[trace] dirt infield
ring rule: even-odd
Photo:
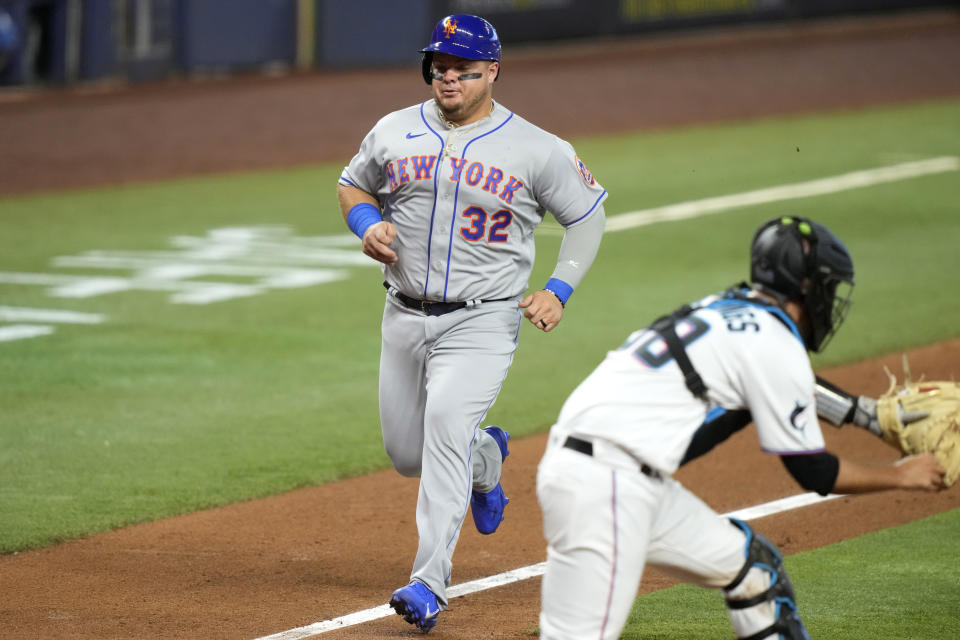
[[[417,483],[388,470],[356,479],[145,524],[0,559],[0,635],[4,638],[254,638],[384,604],[392,590],[406,581],[416,544],[414,513]],[[817,110],[828,110],[960,95],[960,16],[955,11],[740,31],[513,52],[508,48],[496,97],[516,112],[564,137]],[[347,159],[374,121],[389,110],[422,100],[426,94],[415,65],[409,69],[171,85],[133,90],[104,87],[50,94],[0,93],[0,195]],[[761,519],[756,526],[789,554],[960,507],[960,485],[931,496],[899,492],[833,501]],[[544,447],[545,435],[513,441],[503,481],[512,502],[499,533],[485,538],[466,525],[455,555],[454,584],[543,561],[545,552],[534,488],[535,468]],[[775,457],[762,455],[749,428],[677,473],[677,477],[721,513],[800,492]],[[530,580],[454,599],[430,638],[519,638],[538,621],[539,579]],[[855,392],[878,395],[888,387],[882,365],[900,373],[900,353],[823,373]],[[862,461],[890,461],[895,451],[856,428],[823,428],[830,449]],[[960,339],[910,352],[911,368],[932,378],[960,377]],[[419,636],[413,628],[392,616],[324,635],[329,638],[382,638]],[[643,592],[670,584],[652,571],[644,578]]]

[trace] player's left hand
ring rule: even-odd
[[[563,314],[563,306],[558,299],[551,291],[539,290],[528,295],[519,303],[519,307],[525,309],[524,316],[537,328],[545,332],[549,332],[559,324]]]
[[[883,439],[907,455],[927,453],[933,454],[946,471],[943,485],[950,487],[960,478],[960,385],[952,381],[927,381],[913,382],[908,378],[902,385],[892,382],[893,388],[878,400],[877,407],[878,423],[883,432]],[[914,416],[922,411],[928,417],[908,423],[904,420],[904,416]]]

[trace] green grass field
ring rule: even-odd
[[[960,512],[956,510],[827,547],[787,557],[786,566],[795,584],[798,605],[811,637],[835,640],[861,640],[868,638],[930,640],[960,637],[960,580],[951,564],[942,560],[960,555]],[[710,640],[732,636],[721,594],[689,585],[681,585],[638,598],[621,640]]]
[[[0,329],[43,321],[16,319],[13,309],[57,310],[100,315],[100,324],[53,323],[50,335],[0,342],[0,554],[29,549],[118,527],[349,477],[389,466],[380,442],[376,397],[382,291],[378,269],[355,261],[360,242],[348,237],[334,199],[341,163],[329,166],[0,199]],[[814,366],[828,366],[958,336],[960,264],[960,172],[953,170],[818,196],[735,208],[708,216],[608,233],[595,265],[569,305],[561,328],[547,336],[525,326],[512,371],[489,420],[509,424],[517,437],[547,430],[566,394],[623,336],[677,305],[746,278],[748,241],[759,222],[784,213],[809,216],[830,226],[848,243],[858,268],[855,304],[848,323]],[[943,102],[571,141],[609,193],[607,215],[789,184],[934,157],[960,155],[960,101]],[[223,252],[222,261],[247,268],[282,260],[309,270],[339,270],[344,279],[301,287],[242,269],[214,274],[177,271],[185,263],[211,261],[210,248]],[[202,281],[247,286],[245,296],[207,304],[180,304],[177,297],[206,291],[184,285]],[[216,228],[263,227],[251,256],[236,258],[237,244],[209,235]],[[552,269],[560,235],[541,233],[532,286],[543,284]],[[131,289],[94,295],[95,287],[114,287],[119,277]],[[22,274],[57,276],[24,283]],[[317,248],[330,253],[329,261],[316,261]],[[55,286],[78,297],[51,296]]]

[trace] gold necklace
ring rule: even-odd
[[[455,128],[460,126],[459,124],[449,121],[445,116],[442,109],[437,104],[438,114],[442,122],[449,128]],[[491,98],[491,104],[489,112],[479,120],[489,117],[493,114],[495,108],[495,104]]]

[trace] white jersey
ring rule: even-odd
[[[407,296],[436,301],[459,301],[513,297],[526,291],[535,251],[533,233],[548,210],[564,228],[576,225],[598,211],[607,194],[575,154],[571,144],[539,128],[494,102],[491,114],[477,122],[460,127],[448,127],[441,118],[433,99],[392,113],[381,119],[363,140],[359,151],[342,173],[339,184],[354,186],[378,198],[384,219],[397,226],[397,237],[392,247],[399,257],[396,264],[383,266],[386,280]]]
[[[648,329],[633,333],[622,347],[610,353],[591,375],[569,396],[551,433],[560,441],[571,435],[604,440],[664,473],[676,471],[695,433],[709,416],[724,410],[750,410],[762,449],[773,454],[812,454],[826,450],[815,409],[815,377],[804,345],[793,323],[780,309],[741,299],[719,296],[703,300],[704,306],[676,324],[677,336],[684,342],[689,359],[708,389],[708,402],[698,399],[685,386],[683,375],[660,335]]]

